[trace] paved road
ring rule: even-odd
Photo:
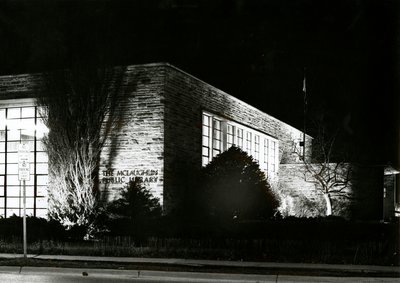
[[[272,282],[288,283],[291,282],[295,283],[306,282],[325,282],[329,283],[350,282],[358,283],[365,282],[371,283],[380,282],[399,282],[399,278],[378,278],[336,277],[289,276],[285,275],[261,275],[239,274],[228,274],[206,273],[184,272],[148,271],[126,270],[90,269],[55,268],[41,267],[19,267],[5,266],[0,268],[0,282],[35,283],[80,283],[97,282],[95,283],[112,282],[120,283],[127,282],[147,282],[151,283],[160,282],[181,282],[203,282],[233,282],[254,282]]]
[[[39,255],[29,254],[27,258],[32,259],[65,262],[84,262],[88,263],[92,262],[96,262],[128,264],[139,264],[163,266],[199,267],[238,268],[247,268],[270,269],[280,270],[285,269],[292,270],[315,271],[334,271],[358,273],[387,273],[400,274],[400,266],[382,266],[360,265],[326,264],[294,263],[259,262],[237,261],[209,260],[182,259],[176,258],[150,258],[128,257],[115,257],[93,256],[54,255]],[[0,259],[22,259],[22,254],[6,254],[0,253]]]

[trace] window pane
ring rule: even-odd
[[[0,142],[0,152],[5,152],[5,142]]]
[[[0,141],[5,141],[5,138],[6,134],[5,130],[0,130]]]
[[[7,197],[7,207],[10,208],[17,208],[22,207],[22,199],[21,199],[18,197]]]
[[[217,129],[214,133],[214,139],[219,140],[221,140],[221,132],[218,130]]]
[[[203,156],[207,156],[208,158],[209,154],[209,148],[205,147],[203,147],[202,154]]]
[[[229,145],[232,145],[233,143],[233,136],[232,135],[228,135],[227,137],[227,141]]]
[[[209,146],[209,137],[203,136],[202,143],[203,146]]]
[[[45,186],[37,186],[37,195],[38,197],[42,197],[47,196],[47,187]]]
[[[204,136],[208,137],[209,135],[209,130],[210,128],[206,126],[203,126],[203,136]]]
[[[19,120],[21,121],[20,123],[21,129],[29,129],[34,130],[35,128],[35,119],[33,118],[29,118],[27,119],[23,119]]]
[[[221,129],[220,126],[221,122],[219,120],[215,120],[214,118],[213,123],[213,128],[216,130],[220,130]]]
[[[29,140],[33,141],[34,140],[35,132],[33,128],[29,130],[21,130],[21,140],[25,141]]]
[[[218,140],[214,140],[213,143],[213,148],[215,149],[219,149],[217,150],[221,149],[221,142]]]
[[[37,164],[36,167],[36,173],[39,174],[48,174],[48,164],[46,163],[42,163],[44,164]]]
[[[36,161],[39,162],[48,162],[48,157],[47,153],[43,152],[38,152],[36,156]]]
[[[0,197],[0,208],[4,208],[5,202],[5,201],[4,197]]]
[[[0,130],[4,130],[5,128],[5,120],[6,122],[5,115],[5,109],[0,109]]]
[[[7,174],[18,174],[18,164],[8,164],[7,167]]]
[[[0,164],[0,174],[5,174],[5,164]]]
[[[0,187],[0,196],[3,197],[4,195],[4,187],[2,184]]]
[[[220,150],[218,150],[214,149],[213,152],[213,157],[214,157],[220,153]]]
[[[10,130],[16,130],[21,129],[22,125],[21,120],[19,119],[8,119],[7,122],[7,129]]]
[[[26,208],[34,208],[34,198],[32,197],[26,197]],[[21,198],[21,207],[23,207],[23,201]]]
[[[210,117],[206,115],[203,115],[203,125],[209,126],[210,124],[209,123]]]
[[[5,163],[5,153],[0,153],[0,163]]]
[[[47,209],[37,209],[36,212],[36,217],[43,218],[47,218]],[[46,206],[47,208],[47,205]]]
[[[9,142],[10,141],[19,141],[20,139],[20,130],[8,130],[7,132]]]
[[[43,197],[39,198],[36,198],[36,207],[40,209],[43,208],[47,208],[47,198]]]
[[[35,117],[35,107],[23,107],[22,110],[22,117],[24,118]]]
[[[18,163],[18,153],[14,152],[16,153],[7,153],[7,162],[10,163]]]
[[[21,183],[19,183],[18,175],[8,175],[6,176],[7,180],[7,185],[10,186],[17,186]]]
[[[268,139],[264,139],[264,163],[267,163],[268,161],[268,144],[269,140]]]
[[[9,119],[12,118],[20,118],[20,114],[21,110],[20,108],[8,108],[7,118]]]
[[[47,185],[48,180],[48,176],[46,175],[41,175],[37,176],[37,184],[38,186],[45,185],[43,186]]]
[[[247,132],[246,137],[246,151],[249,153],[247,154],[251,154],[252,144],[252,134],[253,133]]]
[[[7,217],[9,217],[13,215],[20,216],[20,212],[19,208],[16,208],[12,209],[6,209]]]
[[[22,196],[22,191],[20,190],[20,186],[12,186],[8,185],[7,188],[7,196],[10,197],[18,197]]]
[[[37,151],[45,151],[44,146],[44,145],[41,141],[37,141],[36,143],[36,147]]]
[[[21,143],[18,141],[14,141],[12,142],[7,142],[7,152],[18,152],[18,145]]]
[[[26,186],[26,196],[29,197],[34,197],[34,187],[32,186]]]

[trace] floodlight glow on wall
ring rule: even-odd
[[[49,131],[47,127],[43,124],[41,120],[37,120],[36,125],[33,119],[5,119],[2,121],[0,121],[0,128],[4,128],[7,127],[7,129],[11,131],[9,132],[17,131],[21,130],[21,136],[34,137],[36,131],[36,138],[40,139],[44,137]]]

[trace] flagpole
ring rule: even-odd
[[[306,87],[306,69],[304,66],[304,70],[303,89],[303,161],[305,161],[305,157],[306,139],[306,110],[307,106]]]

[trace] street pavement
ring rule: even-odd
[[[0,266],[0,282],[89,282],[99,283],[104,282],[358,282],[400,282],[400,267],[394,266],[351,265],[329,264],[291,263],[258,262],[236,261],[204,260],[167,258],[110,257],[90,256],[48,255],[39,255],[29,254],[27,259],[33,259],[45,262],[75,263],[74,267],[79,267],[80,262],[83,268],[66,268],[21,266]],[[90,263],[112,264],[113,268],[122,267],[119,269],[101,269],[91,268]],[[0,254],[0,259],[8,260],[24,258],[22,254]],[[135,266],[133,270],[124,270],[124,265]],[[162,267],[161,270],[154,269],[154,267]],[[82,275],[86,272],[88,276]]]
[[[377,278],[355,277],[340,277],[284,275],[234,274],[212,273],[188,272],[154,271],[132,270],[116,270],[94,269],[61,268],[37,267],[0,267],[0,282],[37,283],[72,283],[89,282],[98,283],[113,282],[120,283],[131,282],[152,283],[159,282],[180,283],[184,282],[188,283],[192,282],[201,283],[209,282],[224,283],[237,283],[241,282],[246,283],[259,283],[263,282],[268,283],[290,283],[320,282],[333,283],[353,282],[358,283],[364,282],[369,283],[381,282],[386,283],[399,283],[399,278]]]
[[[49,260],[72,261],[97,262],[127,263],[130,264],[152,264],[190,266],[196,267],[205,266],[235,267],[280,269],[282,268],[312,270],[334,270],[343,271],[366,272],[377,272],[400,273],[400,266],[356,265],[328,264],[298,263],[289,263],[238,261],[210,260],[185,259],[173,258],[151,258],[129,257],[117,257],[95,256],[56,255],[39,255],[29,254],[28,258],[34,259]],[[11,259],[22,258],[23,254],[8,254],[0,253],[0,259]]]

